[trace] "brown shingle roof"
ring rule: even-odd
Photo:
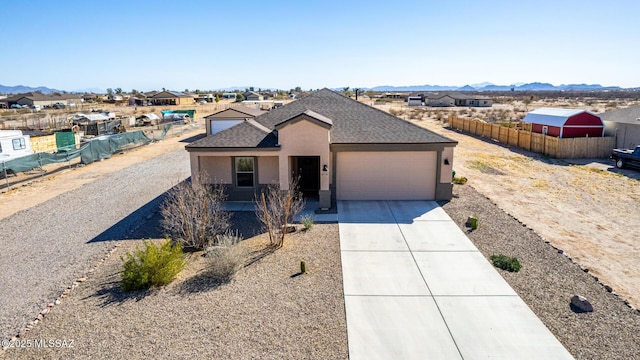
[[[241,106],[236,106],[221,110],[209,115],[205,116],[205,119],[213,115],[219,114],[226,111],[233,110],[250,116],[251,117],[255,117],[261,115],[265,113],[265,111],[244,106],[239,105]]]
[[[300,99],[256,117],[254,120],[268,129],[274,130],[276,125],[307,112],[331,121],[331,144],[419,144],[442,143],[455,144],[455,141],[403,120],[385,112],[346,97],[328,89],[322,89]],[[246,122],[244,122],[221,132],[195,142],[186,149],[224,147],[252,147],[258,147],[266,145],[275,146],[277,139],[275,132],[266,133]],[[263,133],[263,139],[258,138]]]
[[[277,138],[275,134],[263,126],[254,122],[252,119],[241,123],[212,135],[206,137],[196,141],[186,146],[186,150],[198,148],[265,148],[276,147],[277,143]]]

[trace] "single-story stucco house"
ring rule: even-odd
[[[288,189],[292,178],[298,178],[300,189],[305,195],[318,199],[321,208],[329,208],[334,200],[449,200],[452,195],[452,172],[454,148],[457,142],[330,90],[322,89],[300,99],[251,119],[247,119],[231,127],[187,145],[186,149],[190,155],[192,179],[197,182],[200,174],[205,173],[211,182],[224,184],[229,200],[252,200],[260,188],[277,182],[282,190]]]
[[[616,139],[616,148],[623,148],[632,149],[639,145],[640,145],[640,105],[637,105],[626,108],[608,111],[600,115],[605,125],[605,135],[615,137]]]

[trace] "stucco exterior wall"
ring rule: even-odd
[[[208,177],[210,182],[216,183],[227,184],[233,184],[232,163],[232,158],[227,156],[221,157],[200,157],[200,170],[204,172]]]
[[[450,183],[452,180],[453,163],[454,147],[445,147],[442,153],[441,173],[440,176],[440,183]],[[445,159],[448,159],[449,165],[445,165]]]
[[[279,158],[276,156],[264,156],[262,157],[258,157],[258,184],[271,184],[279,182]]]
[[[290,159],[291,156],[320,156],[320,169],[326,164],[329,171],[320,171],[320,190],[329,190],[330,176],[331,168],[329,167],[330,163],[329,138],[329,129],[323,127],[313,122],[304,119],[299,121],[288,124],[278,131],[278,140],[281,146],[279,154],[279,177],[282,190],[288,189],[291,174]]]

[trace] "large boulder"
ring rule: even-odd
[[[593,311],[593,307],[589,301],[584,297],[580,295],[574,295],[571,299],[571,305],[575,312],[591,312]]]

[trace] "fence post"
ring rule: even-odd
[[[5,164],[6,163],[2,162],[3,173],[6,180],[7,187],[7,191],[11,190],[10,189],[10,184],[8,178],[7,172],[6,169]]]

